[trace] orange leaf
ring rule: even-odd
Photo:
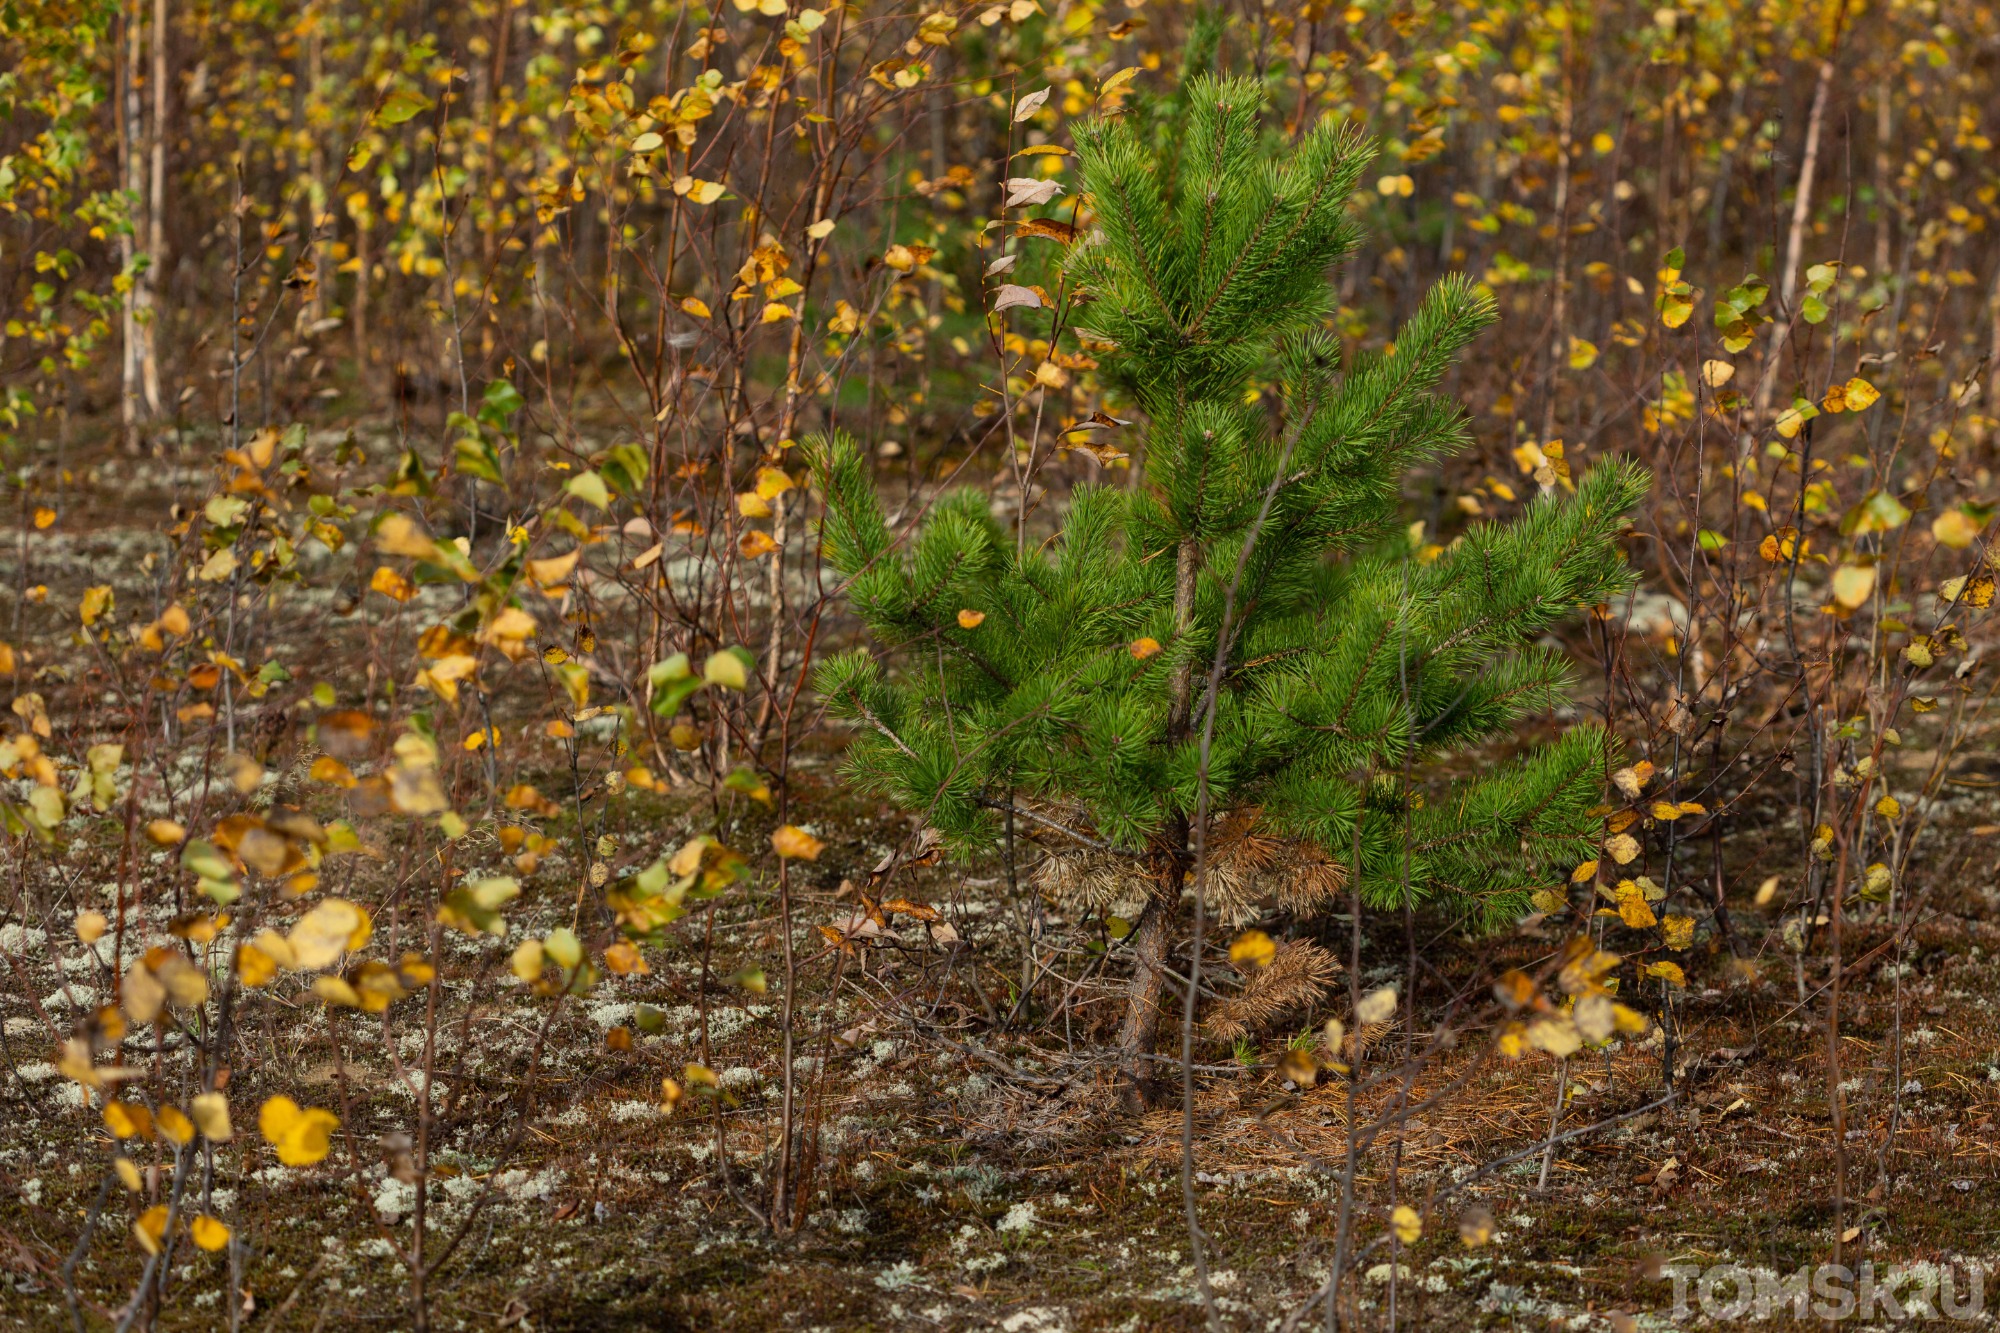
[[[790,859],[816,860],[825,846],[823,842],[795,826],[786,825],[773,832],[771,839],[773,848],[781,858]]]

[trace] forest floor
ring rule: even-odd
[[[1204,1319],[1183,1213],[1179,1100],[1141,1117],[1120,1112],[1102,1047],[1108,1009],[1032,1010],[996,1027],[971,989],[1018,972],[1019,954],[998,868],[939,864],[899,873],[894,892],[944,911],[967,947],[866,950],[836,966],[816,927],[854,911],[852,889],[908,831],[908,821],[842,787],[831,743],[795,759],[792,817],[827,844],[794,891],[798,974],[797,1114],[818,1128],[819,1156],[802,1227],[779,1236],[761,1222],[782,1092],[778,916],[772,883],[758,878],[717,902],[709,938],[692,915],[645,975],[612,977],[555,1011],[506,977],[490,943],[452,937],[433,1048],[441,1132],[425,1244],[459,1246],[427,1292],[434,1327],[449,1329],[1198,1329]],[[1533,1152],[1456,1193],[1394,1264],[1384,1246],[1363,1264],[1361,1325],[1471,1329],[1668,1327],[1674,1290],[1665,1265],[1735,1263],[1786,1275],[1831,1250],[1834,1148],[1825,1073],[1826,1008],[1756,911],[1742,908],[1733,942],[1711,937],[1672,1013],[1674,1035],[1571,1060],[1495,1061],[1487,1034],[1471,1030],[1407,1084],[1392,1078],[1355,1108],[1339,1081],[1300,1092],[1274,1071],[1282,1036],[1256,1067],[1204,1064],[1195,1089],[1194,1180],[1215,1301],[1229,1327],[1281,1328],[1324,1277],[1340,1212],[1350,1122],[1407,1101],[1417,1114],[1360,1154],[1353,1168],[1362,1243],[1381,1237],[1386,1214],[1547,1137],[1561,1084],[1561,1131],[1617,1120],[1550,1153]],[[2000,791],[1969,752],[1913,864],[1922,899],[1900,944],[1870,918],[1851,924],[1841,1040],[1848,1095],[1849,1262],[1973,1261],[2000,1261]],[[176,1252],[158,1327],[289,1329],[409,1328],[413,1188],[394,1178],[378,1144],[412,1128],[426,1034],[419,1000],[336,1026],[312,999],[266,992],[247,1010],[232,1087],[334,1108],[344,1123],[332,1157],[308,1170],[269,1164],[241,1103],[237,1142],[216,1155],[210,1202],[246,1240],[235,1285],[221,1255]],[[98,998],[110,944],[78,945],[68,923],[118,872],[120,841],[107,829],[4,876],[15,906],[0,928],[6,1066],[0,1107],[0,1326],[70,1327],[60,1272],[107,1179],[104,1123],[53,1065],[55,1036]],[[37,535],[35,579],[52,593],[22,610],[14,641],[54,644],[84,585],[110,577],[123,604],[150,596],[140,565],[172,478],[140,465],[83,476],[63,532]],[[294,801],[330,820],[335,796],[305,783],[304,693],[315,679],[365,675],[398,630],[326,613],[341,598],[306,587],[281,605],[269,633],[297,678],[245,714],[270,774],[254,801]],[[1404,978],[1415,931],[1428,966],[1414,1000],[1420,1017],[1498,966],[1534,966],[1562,942],[1547,922],[1483,941],[1391,917],[1364,923],[1367,983]],[[712,825],[693,795],[632,793],[591,828],[618,837],[617,870],[640,865]],[[413,929],[398,907],[414,878],[438,872],[403,836],[382,832],[371,855],[344,860],[339,892],[374,909],[379,933]],[[106,1327],[143,1263],[117,1191],[76,1276],[84,1326]],[[120,708],[89,660],[52,650],[41,688],[58,723]],[[552,851],[508,916],[525,930],[565,924],[576,910],[577,859]],[[1729,848],[1731,883],[1796,857],[1797,831],[1743,810]],[[552,745],[509,752],[522,780],[565,802],[572,775]],[[661,1082],[704,1054],[722,1095],[661,1109]],[[214,743],[158,766],[181,809],[217,764]],[[747,801],[719,829],[733,846],[763,847],[775,820]],[[477,821],[456,854],[468,874],[500,858],[491,830]],[[164,922],[183,906],[157,853],[147,916]],[[1490,1243],[1469,1249],[1455,1223],[1468,1204],[1491,1212]],[[723,980],[752,965],[767,969],[771,990],[753,995]],[[189,1051],[171,1043],[126,1058],[185,1068]],[[567,813],[544,827],[565,847],[579,832]],[[1345,956],[1349,921],[1337,915],[1321,927]],[[1392,1068],[1404,1038],[1392,1035],[1369,1058]]]

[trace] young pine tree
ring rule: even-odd
[[[1047,846],[1036,885],[1088,911],[1129,903],[1131,987],[1117,1044],[1128,1086],[1144,1097],[1163,989],[1195,863],[1194,820],[1206,808],[1203,901],[1240,922],[1270,905],[1303,916],[1352,891],[1371,908],[1434,900],[1481,926],[1515,920],[1531,893],[1591,854],[1608,737],[1592,726],[1422,795],[1425,767],[1559,701],[1569,680],[1562,657],[1533,643],[1554,622],[1627,586],[1617,533],[1648,479],[1627,463],[1600,464],[1569,492],[1551,488],[1513,521],[1477,526],[1430,562],[1416,558],[1397,510],[1403,478],[1466,442],[1463,412],[1433,391],[1443,371],[1494,314],[1489,299],[1460,277],[1438,283],[1386,353],[1339,366],[1339,341],[1327,332],[1328,272],[1355,244],[1346,201],[1373,150],[1355,134],[1323,122],[1278,158],[1264,149],[1262,96],[1252,81],[1194,79],[1155,135],[1107,117],[1077,130],[1081,183],[1093,221],[1065,261],[1108,378],[1147,418],[1141,486],[1078,488],[1050,539],[1022,543],[990,518],[986,496],[970,489],[941,497],[908,541],[890,532],[862,452],[844,437],[815,445],[817,480],[825,496],[824,549],[882,653],[857,650],[827,661],[817,683],[837,711],[863,724],[847,760],[856,781],[922,814],[961,851],[986,850],[1018,828]],[[1323,983],[1331,968],[1302,954],[1293,970]]]

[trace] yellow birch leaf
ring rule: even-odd
[[[133,1230],[135,1238],[148,1255],[156,1255],[160,1253],[170,1213],[169,1207],[163,1203],[148,1209],[133,1221]]]
[[[276,1148],[280,1162],[288,1166],[309,1166],[324,1160],[331,1148],[331,1131],[339,1127],[339,1120],[331,1112],[318,1108],[301,1108],[288,1096],[278,1095],[267,1100],[260,1109],[259,1128],[264,1138]]]
[[[224,1094],[214,1091],[199,1094],[193,1098],[190,1107],[192,1118],[203,1136],[213,1142],[219,1143],[231,1141],[233,1137],[233,1128],[230,1117],[227,1100]]]
[[[824,846],[823,842],[795,826],[785,825],[773,832],[771,839],[773,848],[781,858],[788,859],[817,860]]]
[[[155,1118],[158,1129],[162,1135],[176,1145],[183,1146],[191,1142],[196,1131],[196,1127],[186,1114],[175,1107],[169,1105],[161,1107]]]
[[[1934,538],[1939,544],[1955,549],[1964,549],[1970,546],[1979,534],[1980,524],[1962,509],[1954,508],[1943,511],[1932,521],[1931,530]]]
[[[1867,566],[1845,565],[1836,570],[1832,580],[1832,591],[1835,601],[1841,606],[1850,610],[1857,609],[1867,601],[1875,586],[1877,573],[1873,567]]]
[[[1267,966],[1275,956],[1277,946],[1267,934],[1258,930],[1249,930],[1238,936],[1231,944],[1229,950],[1229,961],[1240,968],[1246,965],[1258,967]]]
[[[1867,380],[1855,376],[1842,387],[1842,394],[1847,412],[1856,412],[1864,410],[1878,400],[1880,396],[1879,390]]]

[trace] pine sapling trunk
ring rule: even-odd
[[[1129,1107],[1144,1109],[1151,1101],[1153,1085],[1148,1065],[1157,1043],[1160,1007],[1172,937],[1172,924],[1185,874],[1190,826],[1185,817],[1174,817],[1162,831],[1160,855],[1151,898],[1141,916],[1134,935],[1132,979],[1118,1041],[1122,1094]],[[1200,558],[1199,542],[1192,535],[1181,538],[1177,553],[1174,613],[1177,635],[1183,638],[1191,627]],[[1180,741],[1189,733],[1192,710],[1193,662],[1183,643],[1176,646],[1184,655],[1173,674],[1168,731],[1170,740]]]
[[[1156,1088],[1148,1067],[1157,1043],[1160,1009],[1172,936],[1172,921],[1184,868],[1181,856],[1162,856],[1152,895],[1133,935],[1133,973],[1118,1041],[1121,1096],[1129,1110],[1142,1111],[1151,1108]],[[1185,819],[1175,819],[1167,832],[1185,843],[1188,827]]]

